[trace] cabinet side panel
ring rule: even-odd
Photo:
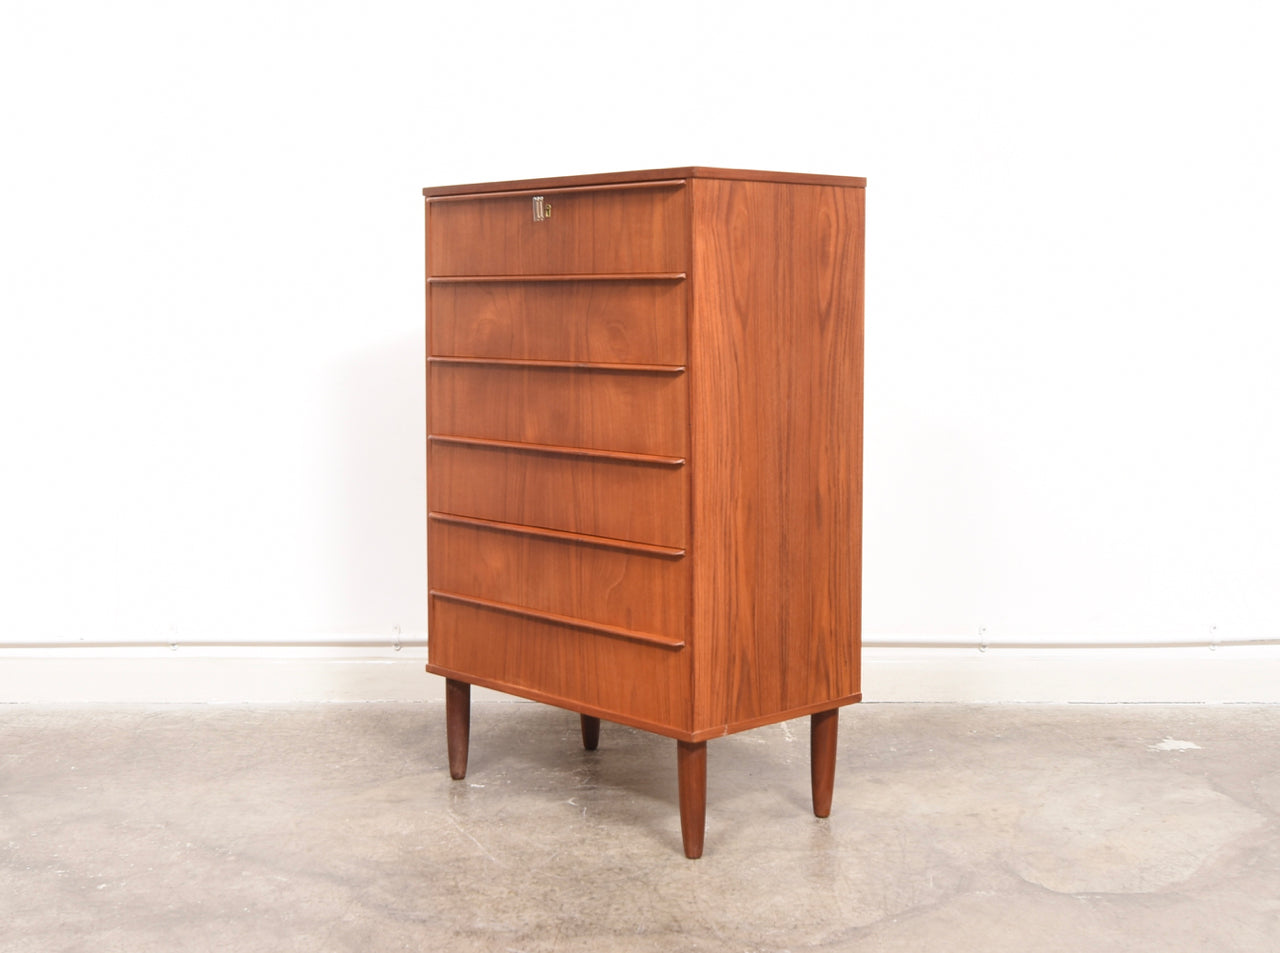
[[[693,184],[693,310],[690,327],[691,469],[693,492],[694,653],[697,673],[696,730],[760,720],[802,707],[845,698],[860,691],[863,189],[698,179]]]

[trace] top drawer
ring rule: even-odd
[[[431,276],[458,276],[677,273],[687,271],[687,243],[686,191],[682,180],[605,186],[438,197],[428,199],[428,265]]]

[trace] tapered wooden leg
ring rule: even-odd
[[[464,779],[466,775],[469,747],[470,694],[471,684],[446,678],[446,711],[448,756],[451,777],[456,780]]]
[[[706,789],[706,742],[692,742],[678,741],[678,780],[681,823],[683,843],[686,857],[696,859],[702,856],[705,827]]]
[[[830,812],[835,774],[839,708],[811,714],[811,774],[813,809],[816,816],[822,818],[828,817]]]
[[[583,713],[580,717],[583,746],[587,751],[595,751],[599,745],[600,727],[600,719]]]

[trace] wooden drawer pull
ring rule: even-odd
[[[428,516],[431,521],[472,527],[604,548],[645,555],[676,559],[686,555],[686,549],[631,541],[507,522],[432,511]]]
[[[685,459],[680,457],[576,447],[528,443],[493,439],[456,436],[433,435],[428,438],[428,443],[461,445],[553,455],[597,458],[627,463],[677,468],[685,465]]]
[[[442,356],[428,357],[428,365],[469,365],[511,367],[543,369],[586,370],[625,373],[640,373],[676,375],[684,373],[686,369],[684,365],[543,360],[538,359]]]
[[[595,281],[613,282],[628,281],[683,281],[688,276],[683,272],[637,272],[633,273],[568,274],[495,275],[471,276],[434,276],[427,279],[427,284],[466,284],[489,283],[566,282]]]
[[[490,198],[509,198],[513,197],[559,195],[578,193],[592,193],[610,191],[677,188],[686,185],[685,179],[672,179],[637,182],[538,189],[527,189],[478,193],[466,193],[458,195],[431,196],[426,200],[431,203],[439,203],[457,201],[475,201]]]
[[[532,619],[668,649],[682,649],[685,644],[683,640],[659,634],[642,632],[520,606],[431,589],[430,596],[434,598]]]

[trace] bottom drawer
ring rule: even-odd
[[[584,706],[600,711],[604,717],[652,729],[688,730],[691,719],[687,650],[636,642],[587,630],[474,605],[460,603],[433,593],[430,602],[429,656],[431,665],[466,679],[470,677],[521,694],[522,689],[543,700],[572,710]]]

